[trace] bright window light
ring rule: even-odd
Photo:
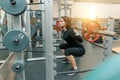
[[[96,19],[95,12],[95,5],[93,3],[91,6],[90,4],[89,13],[89,19],[91,20],[95,20]]]

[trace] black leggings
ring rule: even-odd
[[[60,43],[60,47],[59,45],[60,49],[64,49],[65,51],[65,56],[69,56],[72,55],[76,57],[80,57],[84,55],[85,53],[85,49],[83,45],[82,44],[78,44],[74,46],[71,46],[66,43],[62,43],[61,45]]]

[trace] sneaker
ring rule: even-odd
[[[74,70],[73,70],[69,73],[66,74],[69,76],[71,76],[76,74],[75,70],[76,72],[77,70],[78,69]]]
[[[64,59],[62,59],[62,63],[70,63],[66,58]]]
[[[75,73],[67,73],[68,77],[69,76],[75,75]]]

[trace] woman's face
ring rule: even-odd
[[[62,17],[61,19],[60,17],[59,24],[60,27],[65,27],[65,22]]]

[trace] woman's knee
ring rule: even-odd
[[[65,56],[70,56],[71,55],[70,50],[71,49],[66,49],[65,52]]]

